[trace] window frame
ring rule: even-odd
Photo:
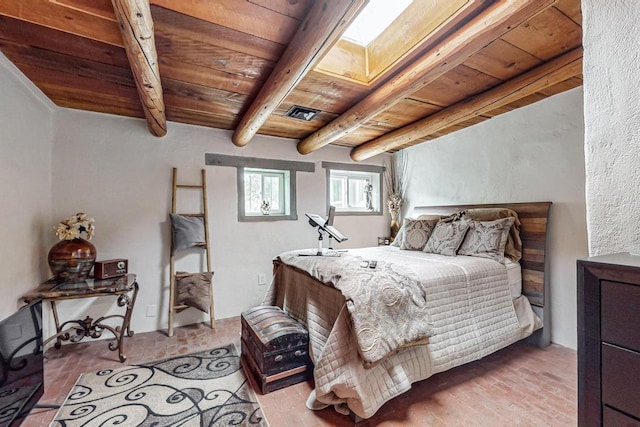
[[[344,216],[379,216],[383,215],[383,175],[385,170],[384,166],[356,164],[348,164],[328,162],[322,162],[322,167],[326,169],[326,207],[328,212],[331,202],[331,187],[332,171],[336,171],[341,172],[347,176],[352,172],[354,177],[363,173],[373,175],[377,174],[377,190],[374,185],[374,190],[380,205],[374,207],[374,211],[352,209],[354,210],[348,210],[336,209],[335,215]],[[347,197],[348,199],[348,178],[347,180]],[[349,203],[347,199],[347,205]]]
[[[295,171],[268,167],[267,168],[251,166],[242,166],[237,167],[238,191],[238,222],[258,222],[269,221],[292,220],[298,220],[296,209],[296,180]],[[284,181],[285,194],[284,198],[288,198],[284,204],[289,206],[288,213],[285,206],[285,211],[281,214],[258,215],[254,214],[247,214],[245,203],[245,172],[247,169],[269,171],[277,171],[285,174],[285,181],[288,174],[288,183]]]
[[[289,170],[246,167],[242,168],[243,180],[243,192],[242,196],[244,199],[244,217],[264,217],[268,216],[281,217],[285,217],[290,215],[290,198],[291,200],[290,191],[291,174]],[[279,191],[281,195],[280,201],[281,208],[276,211],[271,211],[269,215],[264,215],[259,211],[248,213],[246,203],[246,181],[247,173],[252,173],[260,175],[261,185],[263,188],[265,183],[265,178],[275,177],[279,178]],[[262,198],[264,201],[264,196]]]

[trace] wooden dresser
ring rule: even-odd
[[[627,254],[615,254],[578,259],[578,426],[629,426],[640,427],[640,257]]]

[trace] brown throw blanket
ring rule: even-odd
[[[279,258],[285,263],[306,272],[320,281],[341,291],[345,299],[352,321],[361,357],[367,365],[371,365],[396,352],[402,347],[430,336],[425,293],[416,274],[405,266],[378,261],[376,269],[361,267],[362,258],[344,253],[341,257],[299,256],[295,251],[281,254]]]

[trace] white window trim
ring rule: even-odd
[[[296,208],[296,178],[295,171],[290,171],[289,178],[288,189],[289,198],[288,202],[289,206],[289,214],[280,214],[260,215],[246,214],[245,203],[244,183],[245,177],[245,167],[237,167],[238,207],[238,222],[262,222],[286,220],[297,220],[298,218]],[[281,169],[269,167],[266,168],[251,166],[252,169],[261,169],[280,170],[284,171],[287,169]]]
[[[251,172],[260,174],[264,182],[264,177],[269,176],[276,176],[281,177],[280,194],[282,195],[281,202],[281,208],[276,211],[272,210],[269,216],[279,217],[288,216],[290,213],[290,186],[291,174],[289,170],[275,169],[249,168],[242,168],[243,177],[244,178],[247,172]],[[261,212],[251,213],[246,213],[246,199],[245,202],[245,209],[244,213],[246,217],[264,216]],[[245,197],[246,182],[243,178],[243,193],[242,196]]]
[[[331,171],[363,172],[372,173],[378,173],[379,175],[378,195],[380,202],[379,210],[370,211],[364,210],[350,210],[346,211],[342,210],[336,210],[335,215],[340,216],[363,216],[370,215],[379,216],[383,215],[383,176],[385,170],[384,166],[356,164],[351,164],[328,162],[322,162],[322,167],[326,169],[326,209],[329,210],[330,202],[330,187]]]

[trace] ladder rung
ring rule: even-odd
[[[204,213],[175,213],[182,216],[191,217],[204,217]]]
[[[173,310],[182,310],[190,307],[190,306],[183,304],[179,305],[175,305],[173,306]]]
[[[196,185],[180,184],[176,184],[176,187],[179,188],[203,188],[203,186],[201,185]]]

